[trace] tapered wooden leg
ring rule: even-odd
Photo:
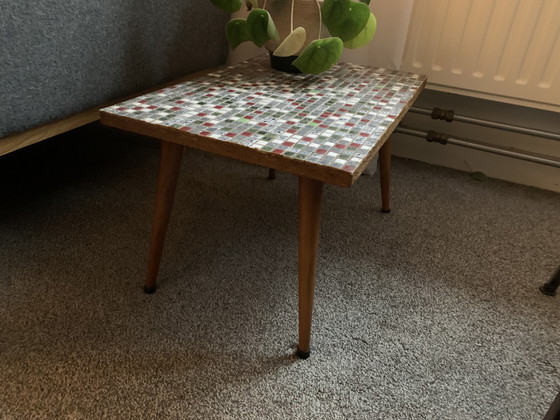
[[[557,290],[560,285],[560,266],[558,266],[555,272],[552,276],[547,283],[540,287],[540,289],[543,293],[548,295],[553,296],[555,295]]]
[[[151,236],[151,241],[149,253],[147,279],[144,289],[146,293],[153,293],[156,288],[156,282],[160,264],[164,243],[167,228],[173,203],[177,182],[183,151],[183,146],[175,143],[161,141],[161,151],[159,172],[157,184]]]
[[[391,162],[391,138],[388,138],[384,144],[380,149],[379,154],[379,160],[380,178],[381,184],[382,206],[382,213],[390,213],[390,184]]]
[[[323,186],[322,182],[299,176],[299,249],[298,253],[299,265],[298,275],[299,281],[299,343],[297,353],[299,357],[305,359],[309,357],[313,302],[315,283],[317,253],[320,229],[320,209]]]

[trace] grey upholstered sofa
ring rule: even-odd
[[[75,0],[71,1],[49,0],[1,0],[0,5],[0,155],[97,119],[97,109],[102,105],[199,70],[223,64],[227,57],[227,45],[223,29],[228,16],[206,0]]]

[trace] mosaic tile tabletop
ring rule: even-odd
[[[178,130],[202,137],[235,144],[262,152],[354,174],[363,168],[363,164],[379,146],[379,142],[387,136],[387,131],[393,129],[425,84],[425,76],[378,68],[342,63],[319,75],[295,75],[270,69],[267,57],[260,57],[235,66],[225,67],[213,73],[150,93],[104,109],[101,113],[108,113]]]

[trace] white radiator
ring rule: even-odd
[[[428,75],[429,86],[436,89],[556,111],[560,111],[560,0],[415,0],[401,69]]]

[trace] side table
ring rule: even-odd
[[[226,67],[196,78],[101,110],[101,122],[106,125],[161,140],[161,155],[145,292],[151,293],[155,291],[166,231],[173,202],[184,146],[291,173],[298,176],[299,235],[298,246],[299,312],[299,342],[297,354],[303,359],[309,356],[322,191],[324,183],[349,187],[355,182],[374,155],[380,151],[380,172],[382,188],[382,211],[389,212],[390,135],[426,84],[426,76],[351,64],[339,64],[329,71],[318,75],[297,75],[271,70],[265,57],[259,57],[234,66]]]

